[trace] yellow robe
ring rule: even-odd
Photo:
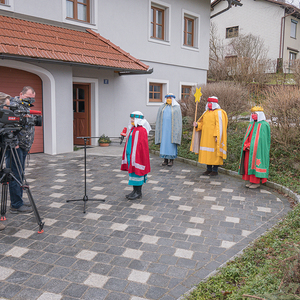
[[[206,110],[197,122],[199,126],[194,130],[192,140],[190,151],[191,151],[197,154],[199,153],[198,160],[199,163],[209,165],[223,165],[223,159],[226,159],[227,155],[227,128],[228,120],[227,115],[225,111],[221,109],[217,109],[212,111]],[[217,143],[215,140],[217,137]]]

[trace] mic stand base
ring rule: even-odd
[[[90,137],[77,137],[79,138],[83,138],[84,140],[84,164],[85,180],[84,178],[85,186],[85,193],[82,199],[66,200],[66,202],[72,202],[83,201],[84,205],[83,209],[83,213],[86,213],[86,204],[88,201],[89,200],[86,192],[87,189],[86,188],[87,183],[86,176],[86,145],[87,139]],[[98,201],[105,202],[105,200],[101,199],[94,199],[89,201]]]

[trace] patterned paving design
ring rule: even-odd
[[[83,299],[124,300],[137,300],[154,299],[171,300],[178,299],[186,292],[247,246],[252,241],[276,223],[285,214],[290,210],[288,200],[265,187],[259,190],[246,189],[242,180],[221,174],[216,177],[201,176],[203,169],[175,161],[173,168],[161,166],[161,159],[156,156],[151,156],[151,165],[152,169],[147,182],[144,186],[142,199],[130,201],[124,197],[132,189],[127,186],[128,177],[126,173],[120,171],[120,157],[88,155],[87,164],[87,194],[89,199],[85,214],[83,214],[83,202],[65,202],[72,199],[82,199],[84,195],[84,162],[80,152],[63,155],[51,156],[44,154],[33,154],[26,170],[33,196],[45,225],[43,234],[37,234],[38,227],[33,214],[23,215],[7,214],[6,229],[0,233],[0,299],[60,300]]]

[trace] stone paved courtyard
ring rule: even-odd
[[[0,299],[59,300],[83,299],[124,300],[141,300],[152,299],[173,300],[177,299],[260,236],[290,210],[288,200],[275,192],[265,187],[255,190],[246,189],[242,180],[221,174],[216,177],[200,176],[204,169],[176,161],[173,167],[162,167],[159,156],[151,155],[151,172],[147,182],[143,187],[143,199],[128,201],[124,195],[133,189],[127,186],[128,174],[120,171],[121,155],[109,156],[88,151],[87,160],[87,190],[88,200],[85,215],[83,211],[83,201],[66,203],[67,200],[84,198],[84,169],[83,150],[61,155],[32,154],[26,174],[31,191],[41,217],[45,223],[43,234],[37,234],[38,227],[33,214],[24,215],[7,213],[6,229],[0,233]]]

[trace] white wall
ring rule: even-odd
[[[280,33],[281,19],[285,11],[278,5],[273,4],[263,0],[243,0],[242,2],[243,6],[239,7],[234,7],[222,14],[210,20],[217,25],[220,38],[225,39],[225,43],[231,39],[226,39],[226,28],[230,27],[239,26],[239,33],[244,34],[252,33],[254,35],[260,36],[264,41],[265,45],[268,50],[268,57],[272,60],[276,60],[279,56]],[[217,10],[212,12],[212,15],[216,13]]]

